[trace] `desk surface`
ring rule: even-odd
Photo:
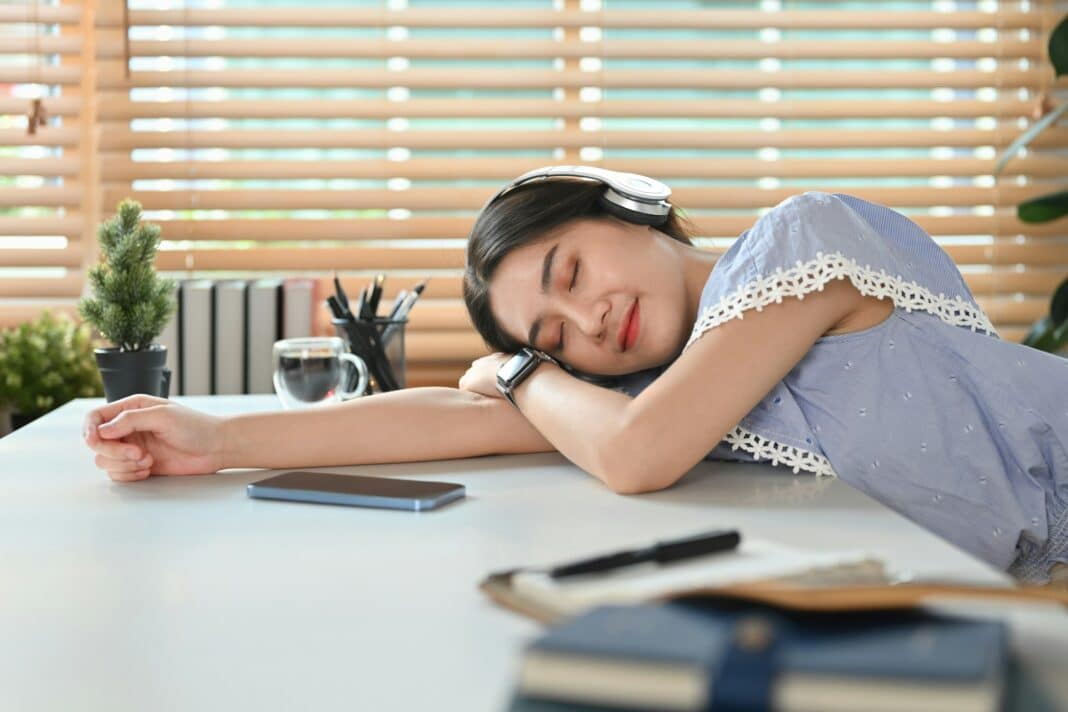
[[[420,513],[250,500],[244,486],[271,472],[233,469],[213,476],[153,478],[136,484],[114,483],[96,469],[80,435],[82,417],[100,398],[70,403],[0,441],[0,698],[12,710],[290,710],[502,710],[512,687],[522,646],[539,632],[536,624],[493,605],[475,587],[487,572],[527,563],[543,563],[721,526],[734,526],[749,535],[813,549],[864,548],[912,574],[995,582],[1009,579],[844,484],[759,465],[703,462],[670,490],[635,497],[616,496],[556,453],[327,469],[344,472],[456,481],[467,486],[468,498],[437,511]],[[1011,612],[1015,645],[1044,690],[1068,701],[1068,683],[1059,672],[1068,658],[1068,614],[1046,609]],[[274,395],[175,399],[198,409],[219,414],[279,408]]]

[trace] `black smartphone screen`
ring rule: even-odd
[[[465,486],[455,483],[426,481],[386,477],[374,477],[303,471],[292,471],[252,483],[248,487],[248,494],[252,497],[335,504],[420,510],[432,508],[465,495]]]

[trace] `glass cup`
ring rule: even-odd
[[[364,395],[369,381],[368,370],[362,358],[348,352],[342,339],[338,337],[311,337],[279,340],[273,345],[273,381],[275,390],[285,408],[292,409],[309,407],[320,403],[339,402]],[[358,382],[353,390],[344,390],[345,372],[344,365],[347,361],[354,367],[358,375]]]

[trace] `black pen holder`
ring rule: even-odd
[[[379,393],[406,388],[405,330],[407,319],[391,319],[377,316],[373,321],[366,320],[330,319],[337,333],[345,342],[350,352],[362,359],[367,366],[370,376],[368,393]],[[356,374],[354,370],[346,380],[345,389],[350,389],[356,385]]]

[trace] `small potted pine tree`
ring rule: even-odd
[[[175,306],[171,297],[176,286],[175,280],[160,278],[153,265],[162,234],[158,225],[141,222],[141,204],[128,198],[119,203],[116,215],[97,228],[103,261],[89,270],[88,277],[94,296],[83,298],[78,305],[80,315],[114,346],[95,349],[95,356],[103,381],[106,399],[110,402],[135,393],[143,393],[165,397],[169,395],[170,371],[165,368],[166,348],[154,342],[173,315]]]

